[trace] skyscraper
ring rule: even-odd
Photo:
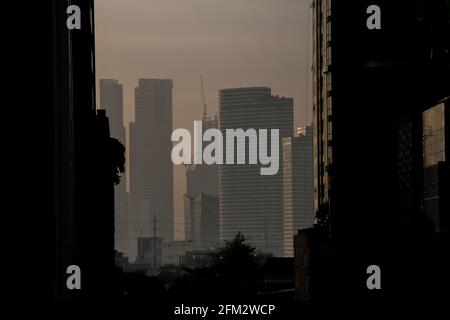
[[[224,164],[219,166],[220,229],[220,240],[231,240],[240,230],[258,250],[279,256],[283,255],[282,184],[282,162],[280,153],[279,158],[280,167],[278,173],[274,175],[260,175],[261,164]],[[267,87],[242,88],[224,89],[219,91],[220,127],[225,137],[225,129],[279,129],[280,140],[279,146],[282,138],[292,136],[293,132],[293,99],[275,96],[271,95],[271,89]],[[248,146],[245,151],[248,153]]]
[[[99,84],[100,84],[99,93],[99,101],[100,107],[106,110],[110,121],[110,131],[112,137],[118,139],[121,143],[125,145],[125,128],[123,120],[124,109],[123,98],[123,85],[118,82],[118,80],[112,79],[100,79]]]
[[[172,145],[171,139],[172,127],[172,80],[160,79],[139,79],[139,85],[135,90],[135,122],[130,123],[130,189],[132,225],[132,238],[153,236],[153,216],[157,222],[157,237],[161,237],[165,241],[173,241],[173,168],[170,156]],[[136,241],[134,241],[133,250],[136,255]]]
[[[217,196],[218,194],[218,165],[216,164],[206,165],[208,164],[194,164],[186,167],[186,194],[195,197],[199,193],[210,194],[208,195]],[[212,128],[218,128],[219,126],[217,117],[211,118],[209,116],[205,115],[202,120],[202,126],[203,134],[205,130]]]
[[[186,167],[186,192],[184,196],[185,234],[185,239],[193,242],[195,249],[206,249],[211,247],[217,243],[219,238],[219,228],[218,169],[218,165],[197,164],[195,165],[190,165]],[[217,117],[211,118],[208,116],[205,109],[202,121],[202,131],[212,128],[218,128],[218,121]]]
[[[198,193],[194,196],[187,194],[184,195],[185,232],[185,240],[192,242],[195,249],[203,250],[213,247],[218,244],[219,240],[219,197],[204,193]]]
[[[284,245],[284,256],[289,257],[294,257],[294,252],[293,238],[298,230],[313,227],[315,217],[314,208],[313,169],[313,161],[312,130],[311,126],[298,128],[298,136],[284,138],[282,147],[283,165],[283,223]]]
[[[105,109],[110,120],[110,132],[112,137],[118,140],[125,146],[126,144],[126,129],[123,122],[123,114],[124,110],[123,101],[123,86],[116,79],[100,79],[99,103],[101,108]],[[127,171],[122,176],[119,184],[115,186],[115,247],[117,251],[128,253],[130,244],[129,223],[129,194],[126,189]]]

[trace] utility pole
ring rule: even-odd
[[[267,215],[265,215],[264,220],[264,236],[265,254],[267,254],[268,248],[268,241],[267,237],[268,239],[267,228]]]
[[[156,273],[156,216],[157,215],[153,214],[153,244],[154,266],[154,270]]]

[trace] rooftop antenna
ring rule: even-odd
[[[203,110],[203,117],[204,119],[207,115],[207,107],[206,103],[204,87],[203,80],[203,76],[200,76],[201,86],[202,94]]]

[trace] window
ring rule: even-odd
[[[330,66],[332,63],[332,51],[331,46],[328,46],[327,49],[327,54],[326,52],[327,60],[327,66]]]
[[[332,103],[332,98],[330,95],[327,99],[327,115],[330,116],[332,115],[332,108],[333,110],[332,106],[333,108]]]
[[[327,138],[328,141],[332,140],[332,123],[330,120],[327,125],[327,130],[328,138],[327,136],[328,140]]]
[[[328,73],[326,77],[327,89],[327,91],[332,91],[332,78],[331,73]]]
[[[331,22],[329,19],[326,23],[326,28],[327,42],[331,41],[332,38],[330,37],[332,36],[331,29]]]

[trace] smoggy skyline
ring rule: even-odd
[[[173,128],[183,128],[192,129],[194,120],[200,120],[202,115],[202,102],[199,76],[203,75],[205,83],[205,92],[209,116],[217,114],[217,93],[219,89],[246,86],[270,86],[274,95],[294,97],[294,126],[305,125],[311,123],[310,99],[311,75],[307,61],[309,21],[307,0],[230,0],[226,1],[212,0],[97,0],[95,4],[96,34],[96,78],[116,78],[124,87],[124,124],[134,120],[134,90],[140,78],[173,79]],[[183,223],[183,194],[185,190],[185,167],[174,165],[174,204],[175,222]],[[183,238],[182,229],[175,233],[175,239]]]

